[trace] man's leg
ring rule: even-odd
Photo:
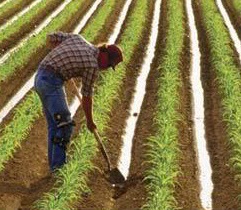
[[[53,95],[49,96],[45,99],[45,112],[48,123],[48,153],[50,165],[51,170],[53,170],[60,167],[65,163],[66,163],[66,148],[71,136],[73,128],[73,122],[72,122],[70,113],[68,109],[67,103],[60,90],[60,94]]]
[[[61,167],[66,161],[66,146],[70,139],[73,128],[73,125],[67,103],[63,87],[63,83],[60,79],[53,76],[47,71],[43,71],[36,77],[35,84],[35,88],[37,92],[40,97],[43,104],[44,110],[48,125],[48,153],[49,163],[51,170]]]
[[[59,146],[58,144],[54,143],[53,139],[54,139],[56,135],[57,129],[56,123],[49,111],[46,109],[44,109],[48,125],[48,159],[50,168],[52,171],[56,168],[60,167],[62,165],[66,162],[66,157],[65,150],[64,148]]]

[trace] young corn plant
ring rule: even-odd
[[[178,209],[174,196],[175,187],[177,176],[180,172],[178,164],[178,157],[180,153],[178,146],[178,122],[180,119],[180,115],[178,111],[178,106],[180,102],[179,91],[179,87],[181,86],[180,73],[180,66],[181,54],[184,44],[184,24],[180,23],[184,18],[183,1],[170,0],[168,3],[168,27],[166,39],[166,45],[164,58],[161,62],[158,70],[162,72],[162,76],[159,80],[158,98],[156,116],[154,120],[156,128],[158,128],[156,134],[150,137],[147,144],[149,148],[147,154],[147,162],[151,167],[146,173],[145,179],[148,180],[147,191],[148,189],[148,194],[147,203],[143,206],[142,210],[171,210]]]
[[[85,189],[89,190],[86,184],[86,176],[90,169],[94,169],[93,163],[90,162],[96,154],[97,149],[97,145],[92,134],[88,131],[84,125],[81,132],[77,138],[73,140],[74,148],[71,152],[70,162],[61,169],[59,171],[59,181],[56,188],[44,196],[44,198],[37,202],[37,209],[61,210],[63,209],[67,210],[72,209],[71,206],[74,202],[81,198],[81,193]],[[106,72],[104,76],[102,76],[101,81],[98,86],[98,90],[95,95],[94,100],[94,114],[100,133],[103,133],[104,129],[108,126],[109,115],[113,101],[118,99],[118,91],[120,88],[125,77],[126,65],[119,66],[117,72]],[[133,36],[133,33],[142,34],[145,28],[145,22],[148,12],[148,0],[137,0],[133,11],[128,18],[127,23],[127,28],[125,28],[121,37],[120,45],[125,53],[125,62],[127,63],[131,62],[131,57],[133,56],[135,48],[141,40],[139,36]],[[60,199],[56,199],[57,196]]]
[[[227,132],[232,153],[230,160],[232,164],[236,171],[236,178],[238,182],[240,182],[241,174],[241,131],[241,94],[240,90],[241,86],[240,82],[241,80],[240,74],[240,70],[235,63],[234,58],[234,52],[230,46],[231,40],[222,18],[214,2],[213,1],[203,0],[200,5],[202,9],[203,13],[204,26],[206,30],[210,45],[211,54],[211,58],[212,64],[217,76],[218,87],[221,95],[222,96],[221,100],[223,112],[223,121],[225,121],[227,125]],[[237,4],[237,0],[233,2]]]

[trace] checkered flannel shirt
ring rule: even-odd
[[[75,34],[66,33],[60,32],[48,34],[50,42],[55,43],[57,41],[61,43],[51,51],[44,59],[41,63],[40,66],[44,68],[52,70],[59,75],[66,81],[74,77],[82,77],[82,88],[81,93],[85,96],[89,96],[93,95],[94,86],[94,82],[98,76],[99,71],[98,62],[98,56],[99,50],[94,46],[85,40],[82,36]]]

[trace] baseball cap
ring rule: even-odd
[[[107,52],[108,52],[111,65],[112,69],[115,70],[115,66],[119,63],[123,61],[123,56],[122,51],[120,47],[114,44],[110,44],[112,45],[108,45],[107,48]]]

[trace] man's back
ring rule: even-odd
[[[82,37],[76,34],[70,34],[59,32],[50,34],[50,41],[52,40],[53,42],[58,41],[59,43],[44,59],[41,63],[40,66],[51,68],[56,72],[60,74],[65,81],[73,77],[83,77],[84,71],[87,71],[91,69],[98,69],[98,55],[99,51],[96,47],[89,43]]]

